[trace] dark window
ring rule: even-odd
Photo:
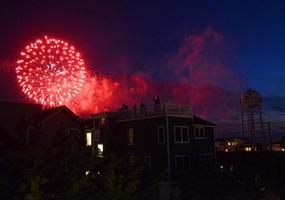
[[[204,128],[200,128],[200,137],[202,138],[206,137],[205,136]]]
[[[177,156],[176,159],[176,170],[179,171],[183,171],[183,157],[179,156]]]
[[[128,131],[127,135],[128,133],[127,141],[128,145],[134,145],[134,129],[133,128],[129,128]]]
[[[175,141],[181,141],[181,129],[177,127],[175,129]]]
[[[188,141],[188,129],[186,128],[182,128],[182,140],[184,141]]]
[[[175,141],[173,142],[178,143],[189,143],[189,130],[187,126],[175,126],[174,129],[174,135]]]
[[[178,155],[175,157],[176,165],[176,170],[179,172],[184,172],[189,171],[190,167],[190,160],[188,155]]]
[[[195,139],[205,139],[205,129],[202,127],[198,127],[200,128],[195,128],[195,134],[194,132],[195,136]]]
[[[189,169],[189,157],[188,156],[184,156],[183,159],[184,159],[183,162],[183,167],[184,171],[188,171]]]
[[[199,159],[199,165],[202,167],[204,167],[210,164],[211,158],[211,154],[209,153],[203,153],[205,154],[200,154]]]
[[[100,141],[100,129],[95,129],[94,132],[94,141]]]
[[[96,118],[98,119],[94,119],[94,127],[95,129],[99,129],[100,125],[100,119]]]
[[[145,166],[147,169],[151,169],[151,156],[145,156],[144,158],[144,162]]]
[[[158,126],[157,130],[158,138],[158,143],[160,144],[164,144],[165,142],[165,131],[164,126]]]
[[[34,139],[37,137],[35,133],[35,127],[33,127],[29,126],[28,128],[27,126],[26,137],[26,143],[27,145],[32,144],[34,144],[36,140]]]
[[[199,128],[195,128],[195,138],[198,138],[200,134],[199,132]]]

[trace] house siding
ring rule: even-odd
[[[57,138],[60,139],[68,135],[68,129],[77,129],[81,132],[81,126],[80,122],[76,119],[69,116],[71,115],[64,110],[63,110],[45,121],[39,127],[39,131],[41,135],[40,139],[39,144],[46,149],[55,144]],[[79,145],[74,143],[76,142],[67,141],[65,141],[65,143],[69,143],[71,142],[72,146],[71,148]],[[70,140],[71,138],[67,139]]]
[[[154,116],[142,118],[134,118],[123,120],[116,120],[116,118],[108,118],[106,126],[101,127],[102,143],[107,144],[111,143],[116,146],[116,150],[120,151],[125,156],[135,155],[139,157],[143,160],[145,156],[151,156],[151,173],[164,179],[167,177],[168,163],[168,153],[169,152],[170,175],[173,180],[177,177],[176,166],[176,156],[189,156],[190,162],[190,171],[186,172],[196,171],[199,167],[199,161],[201,156],[207,155],[208,158],[212,158],[215,154],[214,141],[214,125],[210,123],[207,125],[195,124],[192,116],[179,116],[157,115],[159,116]],[[189,135],[189,143],[175,143],[174,126],[179,126],[188,127]],[[205,139],[195,139],[194,134],[194,127],[198,125],[204,128],[205,132]],[[165,140],[164,144],[159,144],[158,140],[157,129],[160,126],[164,126]],[[133,141],[134,141],[133,145],[128,145],[128,129],[134,129]],[[167,130],[169,131],[169,151],[168,151]],[[168,123],[168,129],[167,126],[167,121]]]

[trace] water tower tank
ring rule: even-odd
[[[249,89],[245,91],[241,96],[241,106],[245,108],[257,108],[261,106],[262,102],[260,95],[257,91],[252,89]]]
[[[241,118],[242,122],[242,131],[245,135],[246,132],[247,134],[253,144],[256,143],[256,140],[258,136],[256,134],[256,126],[257,124],[262,133],[264,132],[261,106],[262,106],[262,100],[260,95],[256,90],[252,89],[248,89],[242,93],[240,101],[242,114]]]

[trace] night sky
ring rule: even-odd
[[[176,52],[186,36],[190,34],[196,34],[209,27],[224,36],[226,42],[224,44],[230,52],[230,57],[226,60],[227,66],[240,75],[243,79],[248,81],[249,86],[257,89],[265,96],[280,96],[285,95],[284,80],[285,70],[285,19],[285,1],[263,1],[259,0],[253,1],[158,1],[154,2],[150,1],[72,1],[38,1],[2,1],[0,11],[0,23],[1,27],[0,40],[0,57],[3,61],[13,59],[18,55],[19,49],[36,37],[46,34],[53,35],[70,40],[84,53],[86,59],[91,66],[104,71],[125,60],[136,70],[154,69],[152,73],[159,78],[159,69],[167,62],[166,58]]]
[[[129,77],[134,73],[143,75],[151,80],[169,82],[173,85],[179,82],[178,86],[172,91],[174,95],[183,95],[183,89],[178,89],[185,83],[184,70],[191,70],[193,54],[195,67],[202,65],[202,70],[209,69],[208,74],[204,75],[195,72],[186,77],[186,81],[205,82],[223,88],[229,91],[240,92],[248,86],[256,89],[265,97],[276,97],[285,96],[285,36],[285,1],[260,1],[155,1],[94,1],[22,1],[2,1],[0,8],[0,64],[1,100],[24,100],[17,90],[15,82],[14,65],[22,48],[35,39],[47,35],[70,41],[81,51],[89,69],[98,74],[115,79],[122,76]],[[219,105],[238,106],[239,100],[236,92],[232,97],[233,101],[223,103],[220,98],[213,102],[205,102],[210,108]],[[271,110],[269,116],[276,111],[281,112],[280,116],[285,116],[283,112],[274,108],[284,107],[284,101],[274,99],[267,102]],[[211,114],[218,116],[229,108],[221,107],[219,112],[211,110],[203,116]],[[201,105],[194,105],[199,115],[201,110]],[[211,80],[212,72],[209,71],[214,69],[215,77]],[[223,68],[211,69],[215,64]],[[205,99],[212,99],[213,95],[202,97]],[[202,40],[203,51],[198,51]],[[226,76],[230,73],[234,74],[234,78]],[[201,87],[195,88],[190,90],[199,91]],[[197,58],[195,56],[195,52],[199,52]],[[183,68],[185,62],[188,68]],[[196,104],[201,101],[198,97]],[[237,82],[230,82],[233,78]],[[221,94],[226,96],[226,91]],[[194,43],[190,38],[194,37]],[[189,87],[184,85],[187,91]],[[218,45],[214,42],[218,40]]]

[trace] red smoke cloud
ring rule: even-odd
[[[171,65],[174,73],[177,78],[176,85],[172,89],[172,97],[175,102],[187,104],[191,105],[195,113],[204,116],[227,119],[235,117],[238,106],[238,97],[240,86],[240,82],[235,74],[230,69],[226,67],[223,60],[228,56],[225,48],[224,39],[222,35],[208,28],[200,35],[191,35],[186,38],[182,46],[179,50]]]
[[[96,78],[95,76],[88,81],[77,103],[76,103],[70,107],[77,113],[84,115],[99,112],[116,110],[122,106],[123,104],[132,105],[138,104],[148,97],[151,97],[158,93],[154,93],[155,84],[150,80],[146,77],[140,74],[134,74],[130,75],[128,79],[121,79],[115,81],[109,78]]]
[[[122,106],[122,104],[134,105],[140,103],[147,96],[154,94],[153,89],[155,87],[148,78],[142,75],[138,74],[132,74],[126,79],[122,79],[114,80],[110,78],[95,76],[89,77],[88,80],[78,98],[74,103],[68,106],[75,112],[81,115],[85,115],[93,113],[106,111],[115,110]]]
[[[167,67],[161,71],[166,81],[156,81],[148,75],[139,73],[133,73],[125,66],[123,71],[118,70],[116,76],[112,77],[107,74],[104,76],[94,76],[89,78],[76,104],[69,106],[77,113],[86,114],[117,109],[123,104],[133,105],[141,103],[144,99],[152,99],[153,96],[160,96],[162,100],[166,100],[169,102],[190,105],[193,109],[194,113],[205,117],[219,119],[229,119],[236,116],[236,112],[238,107],[238,94],[240,86],[240,82],[232,71],[224,65],[224,60],[226,53],[224,47],[224,39],[222,35],[209,28],[199,35],[191,35],[186,37],[182,45],[177,54],[171,58],[171,61],[167,61]]]

